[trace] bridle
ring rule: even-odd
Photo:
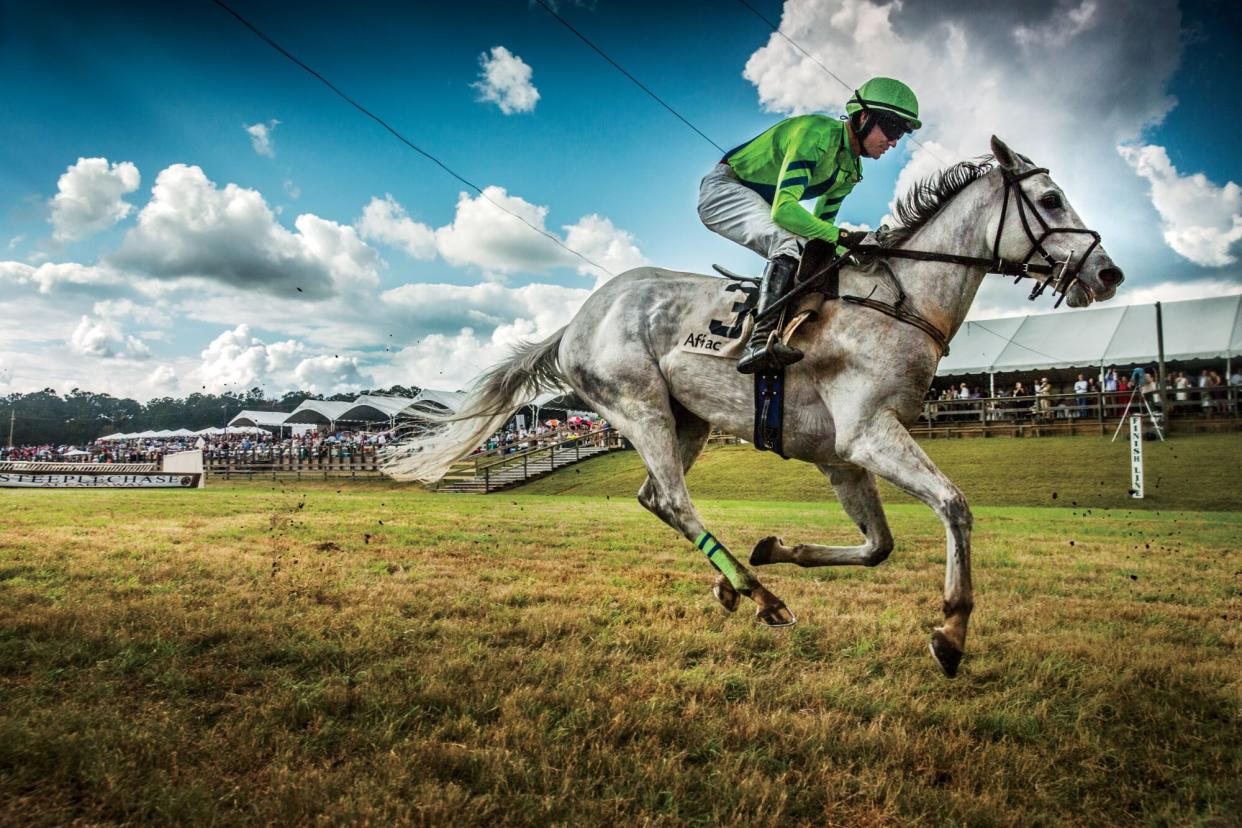
[[[1036,285],[1028,297],[1033,302],[1052,284],[1054,293],[1060,294],[1053,308],[1059,307],[1071,286],[1077,282],[1093,302],[1095,298],[1095,292],[1080,279],[1081,268],[1101,241],[1100,233],[1086,228],[1051,227],[1018,182],[1034,175],[1048,172],[1047,168],[1038,167],[1016,174],[1002,167],[1005,189],[1000,218],[992,251],[993,263],[999,265],[1005,262],[998,256],[1011,190],[1017,193],[1015,201],[1023,229],[1032,245],[1022,263],[1025,269],[1020,275],[1026,275],[1036,267],[1040,268],[1038,272],[1047,272],[1051,274],[1049,279]],[[1091,236],[1091,242],[1082,256],[1071,267],[1074,251],[1070,250],[1063,261],[1057,261],[1045,249],[1043,245],[1048,236],[1072,233],[1085,234]],[[1044,231],[1037,238],[1028,219],[1028,208]],[[1046,265],[1030,266],[1029,261],[1037,253],[1044,258]]]
[[[988,273],[1016,277],[1015,282],[1045,274],[1050,277],[1032,288],[1028,299],[1033,301],[1041,296],[1050,285],[1059,297],[1053,307],[1058,308],[1076,281],[1093,302],[1096,294],[1080,277],[1081,270],[1090,255],[1101,242],[1100,233],[1086,228],[1056,227],[1050,225],[1020,185],[1021,181],[1038,174],[1048,174],[1048,168],[1035,167],[1020,173],[1014,173],[1001,166],[1004,190],[1000,216],[990,258],[965,256],[941,252],[883,248],[872,251],[878,256],[942,262],[985,267]],[[1020,261],[1001,258],[999,251],[1012,192],[1017,194],[1014,200],[1022,228],[1031,246],[1024,258]],[[1049,236],[1072,233],[1089,235],[1092,239],[1083,255],[1074,261],[1074,251],[1070,250],[1063,260],[1058,261],[1043,246]],[[1042,231],[1037,237],[1029,216],[1033,215]],[[1043,263],[1031,261],[1037,254],[1044,259]]]

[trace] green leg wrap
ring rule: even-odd
[[[744,595],[749,595],[756,583],[750,573],[744,571],[725,546],[718,541],[711,533],[705,531],[696,540],[696,546],[705,553],[710,563],[722,574],[737,591]]]

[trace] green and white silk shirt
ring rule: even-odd
[[[776,224],[794,234],[806,238],[817,238],[836,244],[840,230],[835,225],[836,216],[844,199],[862,178],[860,160],[850,149],[846,123],[824,115],[813,114],[793,117],[780,122],[750,141],[730,151],[723,160],[730,165],[742,183],[759,194],[772,205],[771,217]],[[813,210],[809,212],[798,202],[817,197]]]

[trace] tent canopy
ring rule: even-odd
[[[339,419],[357,421],[387,421],[393,419],[402,411],[415,402],[414,398],[395,397],[376,395],[360,395],[342,414]]]
[[[257,411],[249,410],[242,410],[227,423],[230,430],[236,426],[252,426],[275,428],[283,425],[290,412]]]
[[[342,415],[355,405],[351,401],[332,401],[308,399],[299,404],[283,422],[287,424],[323,424],[332,423],[343,419]]]
[[[943,376],[1150,363],[1158,358],[1155,304],[1104,307],[1029,316],[970,321],[963,324],[951,342],[950,353],[940,363],[936,375]],[[1222,359],[1242,354],[1242,293],[1228,296],[1162,303],[1165,360]]]

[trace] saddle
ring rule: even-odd
[[[778,312],[791,317],[781,327],[781,338],[787,342],[802,323],[818,315],[818,307],[825,301],[838,300],[875,310],[924,331],[939,346],[943,356],[948,354],[948,339],[934,324],[905,307],[906,295],[895,275],[887,266],[883,266],[896,296],[895,302],[886,302],[867,296],[842,295],[840,291],[840,268],[848,256],[835,256],[835,245],[813,238],[805,245],[792,290],[775,304],[770,312]],[[754,401],[755,409],[754,446],[761,451],[769,450],[788,460],[783,451],[784,367],[759,370],[754,375]],[[757,279],[736,274],[718,265],[712,266],[723,275],[739,282],[757,283]],[[855,258],[875,257],[883,248],[874,247],[848,254]],[[756,308],[752,305],[742,314],[753,316]]]
[[[841,263],[835,261],[833,246],[817,240],[810,240],[804,249],[794,278],[795,290],[812,279],[822,279],[823,285],[820,290],[802,290],[801,301],[792,311],[782,310],[787,319],[780,326],[780,337],[787,343],[800,325],[818,316],[818,307],[825,298],[838,298],[838,278]],[[785,401],[785,370],[783,366],[755,371],[755,417],[754,446],[762,452],[770,451],[787,460],[784,449]],[[739,274],[713,263],[719,273],[733,281],[758,286],[759,279]],[[755,318],[755,305],[751,302],[743,311],[743,317]]]

